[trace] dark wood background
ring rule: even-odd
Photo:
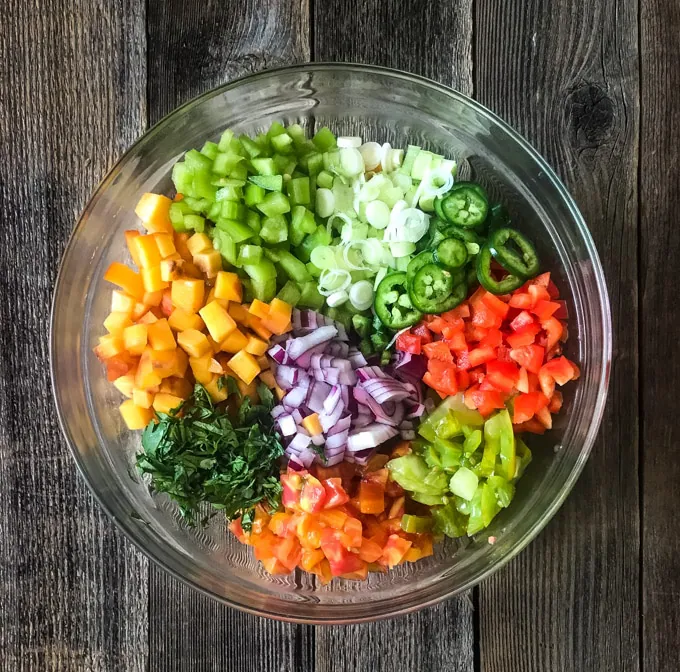
[[[679,670],[680,626],[680,438],[677,403],[680,245],[679,156],[680,6],[670,0],[80,0],[3,0],[0,25],[0,669],[10,671],[311,671],[660,672]],[[92,190],[114,161],[150,125],[184,101],[234,77],[269,67],[312,60],[336,60],[381,64],[423,74],[477,98],[524,134],[554,166],[575,197],[590,226],[605,268],[613,311],[615,344],[609,405],[596,448],[573,494],[545,531],[518,559],[470,593],[402,619],[360,626],[318,628],[272,622],[227,609],[187,589],[152,566],[114,528],[92,500],[77,474],[56,422],[48,375],[48,311],[59,258],[75,221]]]

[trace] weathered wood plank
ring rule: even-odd
[[[267,68],[309,60],[309,9],[306,0],[288,0],[211,2],[178,0],[170,2],[154,0],[148,4],[149,83],[148,96],[150,123],[154,122],[187,100],[229,80]],[[260,672],[311,669],[313,628],[269,621],[229,609],[182,585],[153,566],[150,572],[150,671],[186,672],[253,670]]]
[[[49,382],[48,343],[49,307],[58,263],[69,234],[92,189],[125,148],[143,131],[146,121],[145,22],[144,1],[124,0],[118,3],[8,0],[4,3],[0,39],[0,135],[3,149],[0,164],[0,419],[0,666],[3,670],[136,671],[145,670],[147,625],[147,562],[122,537],[91,498],[74,465],[57,424]]]
[[[677,70],[678,56],[677,36],[680,29],[680,10],[677,3],[641,0],[641,98],[643,102],[640,145],[641,299],[641,327],[642,405],[642,524],[643,560],[642,564],[643,626],[642,632],[644,669],[665,672],[677,669],[680,638],[680,542],[675,521],[680,503],[680,439],[677,422],[677,387],[680,371],[677,355],[674,336],[680,322],[680,308],[674,293],[676,273],[679,269],[680,234],[676,222],[680,190],[678,173],[680,132],[677,125],[677,94],[680,76]]]
[[[638,93],[636,4],[615,0],[563,2],[540,0],[501,3],[479,0],[476,13],[476,97],[520,130],[557,169],[576,198],[594,236],[606,272],[614,318],[614,357],[609,402],[598,442],[578,486],[552,524],[516,561],[480,587],[482,670],[614,671],[639,669],[639,536],[637,378],[637,175],[639,102]]]
[[[361,1],[338,1],[331,3],[315,2],[313,19],[314,59],[320,61],[360,62],[388,66],[428,76],[468,94],[472,92],[472,7],[470,1],[455,3],[427,3],[416,0],[392,0],[385,2]],[[474,664],[474,632],[471,593],[432,608],[402,618],[357,626],[320,628],[316,633],[316,669],[320,672],[338,672],[342,670],[370,670],[375,672],[401,669],[437,671],[472,671]],[[436,35],[445,39],[445,48],[438,48]]]

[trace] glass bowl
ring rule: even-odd
[[[259,615],[300,622],[327,623],[357,622],[397,615],[430,605],[473,586],[519,553],[555,514],[578,478],[596,437],[606,398],[611,352],[610,315],[603,272],[588,229],[571,197],[545,161],[511,128],[475,101],[426,79],[388,69],[334,64],[313,64],[262,72],[222,86],[179,108],[146,133],[111,170],[86,207],[70,239],[56,284],[51,321],[51,373],[60,422],[79,468],[97,500],[128,537],[145,554],[176,577],[224,603]],[[337,580],[322,588],[314,577],[298,572],[285,577],[268,575],[253,558],[251,549],[236,542],[217,518],[206,529],[185,527],[165,497],[152,497],[132,465],[141,438],[125,429],[116,408],[122,400],[92,353],[110,305],[110,288],[101,277],[112,260],[128,260],[123,231],[140,226],[133,209],[142,192],[172,193],[170,169],[186,150],[218,138],[225,127],[252,134],[264,130],[275,120],[301,124],[311,131],[325,124],[341,135],[356,135],[401,147],[412,143],[459,160],[462,177],[471,176],[485,185],[494,199],[506,203],[516,224],[536,242],[545,269],[550,269],[570,308],[567,355],[581,366],[581,379],[565,388],[565,405],[550,433],[529,443],[535,459],[520,482],[512,507],[502,512],[488,529],[474,539],[437,545],[435,556],[370,577],[367,583]]]

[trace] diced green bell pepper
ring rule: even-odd
[[[277,295],[278,299],[293,306],[296,306],[300,300],[301,296],[301,292],[298,285],[289,279],[279,291]]]

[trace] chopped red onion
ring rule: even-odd
[[[271,413],[272,418],[275,420],[280,416],[286,413],[286,409],[281,405],[277,405],[272,408]]]
[[[310,384],[309,389],[306,395],[306,404],[313,413],[321,413],[324,409],[324,402],[331,392],[331,386],[324,382],[320,381],[315,381]]]
[[[394,428],[383,424],[376,423],[360,429],[351,430],[348,439],[348,451],[355,452],[375,448],[386,441],[398,435],[398,431]]]
[[[329,437],[342,432],[348,431],[351,425],[352,421],[351,416],[347,416],[342,418],[327,432],[327,436]]]
[[[281,345],[277,344],[268,350],[268,355],[278,364],[287,364],[290,359],[285,349]]]
[[[297,428],[295,420],[292,415],[285,414],[280,416],[277,420],[281,433],[285,437],[292,436],[297,433]]]

